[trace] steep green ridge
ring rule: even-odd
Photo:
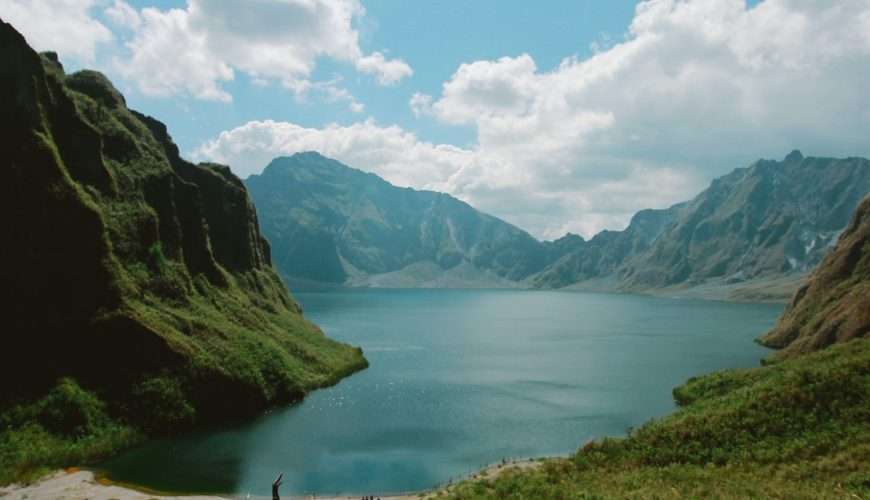
[[[443,271],[467,268],[464,274],[475,278],[471,282],[491,286],[507,286],[540,270],[580,238],[573,236],[559,243],[542,244],[523,231],[494,217],[482,213],[447,194],[399,188],[374,175],[351,168],[312,151],[274,159],[260,175],[250,176],[245,182],[260,212],[263,230],[272,243],[276,268],[289,279],[337,284],[368,285],[379,279],[388,279],[392,284],[417,283],[412,274],[419,271],[419,265],[404,272],[405,281],[397,276],[378,278],[378,275],[399,272],[420,263],[433,264]]]
[[[762,343],[770,347],[783,348],[776,356],[782,358],[820,349],[834,343],[870,337],[870,196],[859,206],[850,224],[841,236],[835,247],[825,258],[806,284],[796,294],[775,327],[760,339]]]
[[[830,255],[823,260],[806,287],[799,292],[775,329],[764,338],[768,343],[787,347],[776,363],[753,369],[729,370],[693,378],[673,392],[680,409],[674,414],[648,422],[621,439],[610,438],[584,445],[569,459],[552,459],[536,470],[507,472],[493,479],[473,479],[448,490],[450,498],[567,498],[867,498],[870,494],[870,347],[868,339],[868,263],[870,259],[870,197],[861,204]]]
[[[38,55],[9,24],[0,23],[0,116],[4,140],[0,141],[0,224],[6,234],[0,257],[0,280],[8,294],[3,309],[4,362],[0,364],[0,410],[4,424],[0,434],[0,482],[42,464],[19,453],[23,435],[39,434],[59,447],[83,446],[79,459],[108,452],[133,439],[108,439],[114,445],[86,446],[100,429],[117,428],[128,438],[140,430],[170,432],[197,424],[248,415],[270,405],[289,402],[367,365],[360,350],[329,339],[305,318],[272,268],[269,246],[260,234],[256,213],[242,182],[221,165],[193,165],[182,159],[162,123],[127,108],[123,97],[102,74],[86,70],[67,76],[54,54]],[[60,394],[84,403],[59,405]],[[50,423],[71,420],[75,425]]]

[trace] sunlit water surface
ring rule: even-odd
[[[102,465],[113,479],[167,491],[266,495],[277,472],[284,471],[286,493],[383,493],[427,489],[504,458],[568,454],[590,438],[624,434],[626,429],[673,410],[672,388],[692,376],[723,368],[756,366],[766,351],[751,340],[774,324],[781,305],[746,304],[568,292],[436,290],[369,290],[361,291],[295,294],[309,317],[333,337],[362,347],[372,366],[331,388],[314,392],[301,404],[276,410],[244,425],[215,429],[150,443]]]

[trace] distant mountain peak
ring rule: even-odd
[[[263,170],[261,174],[266,175],[285,172],[290,169],[295,169],[299,168],[306,169],[315,168],[327,165],[335,160],[328,158],[315,151],[305,151],[287,155],[277,156],[270,161]]]
[[[308,150],[295,153],[288,157],[282,157],[285,158],[291,158],[301,160],[309,160],[332,161],[337,161],[333,159],[328,157],[315,150]]]
[[[580,235],[571,232],[567,232],[562,236],[553,241],[555,243],[575,241],[585,242],[585,238]]]
[[[292,155],[283,155],[275,157],[268,165],[279,164],[290,162],[303,163],[329,161],[335,161],[315,151],[304,151],[291,154]]]
[[[478,211],[448,194],[395,186],[374,174],[353,168],[313,151],[274,159],[261,176],[251,176],[245,181],[258,207],[258,214],[272,246],[277,268],[290,280],[338,284],[351,283],[372,286],[388,282],[396,286],[413,286],[431,280],[429,269],[456,270],[451,278],[437,281],[482,286],[504,286],[520,280],[540,270],[570,246],[543,244],[513,225]],[[573,235],[568,241],[583,240]]]
[[[786,162],[799,162],[804,160],[804,156],[799,149],[795,149],[786,156],[784,160]]]
[[[316,151],[303,151],[288,155],[284,155],[276,157],[267,165],[264,171],[276,167],[309,168],[344,168],[352,170],[359,170],[347,166],[337,160],[328,157]]]
[[[295,153],[289,156],[280,156],[273,159],[262,171],[261,176],[272,179],[283,178],[293,179],[297,182],[309,183],[315,181],[328,184],[354,182],[382,184],[388,183],[376,175],[369,172],[348,166],[340,161],[326,156],[316,151],[305,151]],[[253,175],[249,178],[260,177],[257,175]]]

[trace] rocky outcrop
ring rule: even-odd
[[[9,24],[0,23],[0,128],[4,137],[0,144],[0,223],[5,233],[0,258],[0,280],[5,290],[2,337],[8,360],[0,364],[0,401],[36,396],[61,377],[70,376],[123,408],[131,393],[143,394],[142,387],[153,387],[152,380],[171,380],[202,421],[253,412],[267,405],[296,399],[312,388],[329,383],[366,364],[359,350],[327,339],[316,326],[306,321],[271,266],[270,250],[258,227],[257,215],[243,184],[223,165],[194,165],[182,159],[162,123],[127,108],[123,97],[103,75],[89,70],[66,75],[55,55],[35,53]]]
[[[840,237],[836,245],[813,273],[807,284],[798,290],[784,313],[774,328],[760,339],[762,344],[781,349],[775,357],[783,358],[824,348],[832,344],[860,338],[870,338],[870,196],[857,208],[850,224]]]

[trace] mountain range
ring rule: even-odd
[[[376,175],[359,171],[312,151],[275,159],[260,173],[244,181],[259,211],[264,234],[272,244],[276,267],[291,286],[466,287],[583,288],[597,290],[685,293],[710,288],[734,298],[786,298],[824,256],[848,222],[852,212],[870,189],[870,161],[862,158],[814,158],[794,151],[781,161],[761,160],[717,179],[694,199],[663,209],[649,209],[638,212],[623,231],[603,231],[587,241],[572,233],[554,241],[539,241],[522,230],[446,194],[393,186]]]
[[[481,286],[514,287],[581,243],[581,238],[572,235],[556,242],[541,243],[524,231],[497,218],[483,213],[447,194],[396,187],[375,175],[351,168],[313,151],[274,159],[260,175],[249,176],[245,183],[259,211],[264,232],[271,243],[276,267],[289,282],[302,285],[316,283],[355,286]]]

